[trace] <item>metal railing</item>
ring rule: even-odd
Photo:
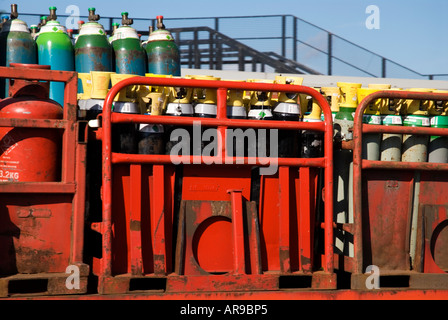
[[[302,66],[301,72],[294,71],[294,73],[307,73],[346,76],[357,76],[441,80],[448,80],[448,74],[423,74],[356,44],[302,19],[292,15],[262,15],[256,16],[180,18],[164,18],[165,24],[169,30],[175,30],[182,38],[176,40],[181,46],[188,41],[199,44],[195,47],[188,47],[188,54],[184,51],[182,65],[221,69],[230,69],[269,72],[288,72]],[[224,40],[227,44],[230,39],[235,41],[230,47],[243,45],[253,50],[244,50],[241,59],[231,59],[230,54],[220,63],[203,62],[195,55],[212,57],[216,51],[219,56],[222,44]],[[155,27],[157,19],[145,18],[133,18],[135,27],[145,40],[150,26]],[[113,22],[121,22],[121,17],[101,17],[99,22],[103,24],[106,30],[110,35]],[[40,15],[21,13],[20,17],[30,25],[39,23]],[[278,70],[277,63],[262,63],[258,61],[263,57],[269,60],[266,56],[290,66],[294,65],[293,69],[286,67]],[[69,19],[73,20],[73,16],[63,15],[58,15],[59,21],[63,24]],[[199,27],[206,28],[195,32],[190,29]],[[87,21],[87,16],[80,16],[79,19]],[[244,59],[250,55],[253,59]],[[308,68],[310,72],[306,71],[303,67]]]

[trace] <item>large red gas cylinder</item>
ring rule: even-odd
[[[61,155],[61,130],[42,127],[37,123],[35,127],[0,127],[0,182],[50,182],[59,180],[61,173],[60,159]],[[10,84],[10,97],[0,101],[0,118],[33,119],[63,119],[63,109],[59,104],[49,98],[48,82],[14,79]],[[26,73],[32,73],[34,68],[50,69],[50,66],[27,64],[11,64],[11,67],[26,67]]]

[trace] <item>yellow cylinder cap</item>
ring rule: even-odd
[[[403,108],[402,113],[402,114],[409,115],[428,115],[428,111],[432,108],[433,101],[429,100],[416,100],[408,99],[407,101],[406,99],[407,108]],[[432,92],[436,89],[424,88],[409,88],[411,89],[407,89],[407,91],[420,92]]]
[[[357,83],[353,83],[337,82],[337,86],[340,88],[341,92],[341,98],[340,107],[352,108],[356,108],[358,104],[357,91],[358,88],[361,88],[362,84]]]
[[[321,87],[321,91],[322,95],[326,98],[331,108],[332,113],[336,113],[339,111],[339,107],[341,96],[341,92],[339,87]]]
[[[279,84],[281,84],[302,85],[303,81],[303,77],[294,77],[280,76],[276,76],[274,82],[274,83]],[[292,93],[283,92],[279,92],[278,95],[278,102],[293,103],[298,103],[298,94]]]
[[[430,107],[428,111],[429,115],[440,115],[447,116],[448,114],[448,102],[446,101],[442,101],[438,104],[434,103],[430,105]],[[448,93],[448,90],[438,90],[440,89],[432,91],[435,93]]]

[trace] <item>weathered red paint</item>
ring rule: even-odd
[[[143,257],[143,278],[161,277],[167,280],[167,291],[179,291],[228,290],[240,287],[246,291],[255,290],[279,290],[278,282],[281,275],[315,277],[311,280],[315,288],[337,288],[333,270],[333,187],[332,119],[330,109],[325,99],[316,91],[308,87],[271,84],[165,78],[134,77],[120,82],[111,89],[105,101],[101,137],[103,141],[103,222],[94,229],[101,230],[103,237],[103,250],[99,280],[99,293],[124,292],[128,286],[118,284],[135,279],[133,264],[140,270],[139,237],[151,239],[154,268],[146,270]],[[272,212],[264,211],[263,221],[257,222],[254,216],[247,214],[250,197],[251,166],[266,164],[268,159],[259,158],[253,159],[243,158],[243,163],[235,166],[237,158],[227,158],[225,143],[218,142],[218,155],[224,164],[228,159],[234,165],[205,165],[210,158],[194,156],[187,157],[193,165],[184,165],[183,170],[182,197],[183,202],[179,217],[172,207],[167,207],[174,197],[173,187],[164,188],[164,170],[172,167],[170,155],[147,155],[119,154],[111,152],[111,123],[155,123],[184,126],[193,125],[193,121],[200,121],[203,127],[215,127],[225,137],[225,128],[259,128],[293,130],[309,130],[325,132],[325,154],[323,158],[278,159],[279,175],[275,176],[277,188],[270,194],[260,193],[260,207],[279,206]],[[217,89],[218,116],[212,119],[162,116],[122,115],[111,112],[111,103],[116,94],[127,85],[150,85]],[[321,105],[326,121],[321,123],[258,121],[227,119],[226,114],[227,89],[267,91],[297,92],[309,94]],[[208,206],[208,201],[225,201],[232,205],[230,215],[232,234],[228,241],[233,249],[232,261],[223,263],[233,277],[211,274],[203,270],[198,264],[198,260],[205,266],[213,266],[206,253],[213,249],[213,243],[194,242],[195,230],[199,230],[208,217],[215,217],[213,206],[204,211],[186,210],[189,201],[199,201]],[[316,171],[307,171],[308,167],[323,168],[325,177],[325,202],[323,260],[315,259],[312,252],[314,232],[308,229],[314,228],[314,203],[316,199]],[[145,197],[130,193],[146,189],[146,175],[139,172],[134,166],[152,168],[153,185],[150,189],[150,229],[144,226],[143,216],[140,230],[130,229],[130,218],[135,224],[143,207],[139,205]],[[176,253],[165,243],[172,237],[174,222],[178,223]],[[175,270],[171,270],[168,261],[174,257],[176,262]],[[298,179],[296,167],[305,169]],[[145,255],[145,246],[142,242],[142,254]],[[226,173],[234,169],[237,175]],[[213,239],[212,235],[206,234],[205,238]],[[248,220],[242,218],[245,210]],[[278,225],[276,230],[268,227]],[[307,187],[313,190],[306,192]]]
[[[65,83],[65,104],[60,118],[48,116],[34,117],[32,113],[27,117],[2,117],[0,127],[12,127],[17,131],[32,129],[37,135],[39,131],[55,131],[63,139],[59,141],[59,150],[55,166],[59,167],[57,176],[46,181],[34,179],[18,183],[14,181],[0,184],[0,200],[2,209],[0,215],[0,272],[2,276],[0,286],[0,297],[8,296],[15,283],[30,283],[34,280],[43,280],[46,286],[41,288],[43,295],[68,294],[78,294],[87,292],[87,276],[89,272],[89,266],[83,263],[85,200],[85,164],[86,151],[84,142],[78,140],[79,125],[76,118],[77,113],[76,106],[77,78],[75,72],[60,72],[39,68],[35,69],[28,65],[17,65],[13,68],[0,67],[0,77],[16,79],[15,83],[20,84],[20,89],[12,90],[17,95],[24,95],[29,85],[34,88],[31,92],[43,92],[39,81],[59,81]],[[68,276],[65,272],[69,265],[78,266],[80,273],[80,288],[72,290],[66,289],[65,282]],[[37,154],[39,149],[33,149]]]
[[[448,284],[448,277],[434,262],[432,242],[437,241],[433,236],[438,226],[443,226],[447,222],[445,210],[446,198],[445,187],[448,180],[445,173],[448,169],[447,164],[379,161],[370,161],[362,159],[362,134],[374,132],[446,136],[448,133],[447,129],[434,128],[368,125],[362,123],[362,118],[365,108],[374,100],[379,98],[448,101],[448,95],[441,93],[428,93],[404,91],[379,91],[368,96],[361,102],[355,114],[353,152],[354,223],[353,231],[354,239],[354,273],[352,277],[352,286],[358,289],[366,288],[364,270],[369,264],[379,265],[381,273],[389,279],[405,279],[403,286],[407,289],[442,289]],[[415,256],[412,267],[409,260],[413,201],[418,201],[419,205]],[[414,200],[414,186],[418,181],[421,193]],[[441,260],[446,260],[446,253],[441,255]],[[408,296],[414,296],[411,290]],[[437,170],[441,173],[434,174]]]

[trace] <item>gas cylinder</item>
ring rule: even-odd
[[[113,152],[128,153],[134,154],[137,153],[137,142],[136,138],[137,132],[137,125],[133,123],[117,123],[112,125],[112,146]],[[133,85],[124,88],[115,96],[111,111],[126,114],[141,114],[140,106],[138,102],[137,103],[138,98],[137,94],[138,90],[138,86]],[[136,77],[136,75],[126,74],[111,73],[109,74],[112,86],[125,79]]]
[[[435,163],[448,163],[448,136],[431,136],[428,147],[428,162]],[[430,123],[431,127],[438,128],[448,128],[448,102],[436,101],[430,106],[430,108],[428,112],[430,117]],[[434,93],[448,93],[448,91],[444,90],[435,90]]]
[[[349,223],[353,221],[353,153],[354,151],[340,148],[334,149],[334,170],[335,180],[334,196],[336,200],[334,208],[335,220],[338,223]],[[340,90],[340,98],[339,109],[334,118],[334,140],[338,142],[345,141],[349,141],[353,139],[353,134],[350,129],[353,127],[354,121],[353,116],[358,105],[357,90],[363,85],[358,83],[351,83],[337,82],[337,85]],[[344,234],[337,242],[342,241],[346,247],[342,250],[349,250],[353,247],[350,243],[350,239]]]
[[[380,151],[381,133],[368,133],[363,135],[362,158],[364,159],[378,161],[380,158]],[[386,103],[384,99],[376,99],[369,104],[365,110],[363,116],[363,123],[368,124],[377,125],[381,125],[380,107],[382,103]],[[358,92],[358,103],[360,103],[369,95],[379,90],[378,89],[370,88],[359,88],[357,92]]]
[[[208,118],[212,118],[216,117],[217,113],[217,93],[216,89],[202,88],[195,88],[194,92],[195,98],[195,103],[194,108],[196,117]],[[210,76],[192,76],[193,79],[201,80],[218,81],[221,79],[216,77]]]
[[[30,28],[31,35],[34,40],[36,40],[36,39],[38,35],[38,26],[36,25],[31,25]]]
[[[428,157],[428,148],[429,138],[425,135],[419,135],[403,134],[402,157],[402,162],[426,162]],[[403,126],[422,127],[430,127],[430,121],[428,115],[428,111],[431,107],[432,101],[414,100],[406,100],[407,108],[403,108]],[[432,92],[434,89],[417,88],[412,89],[408,89],[409,91],[426,92]]]
[[[83,24],[79,32],[79,35],[76,39],[74,50],[75,58],[75,70],[79,73],[88,73],[92,71],[105,71],[110,72],[114,71],[113,64],[113,50],[106,36],[103,26],[97,22],[100,18],[99,15],[95,14],[95,8],[89,8],[89,22]],[[82,92],[82,84],[79,79],[78,86],[78,93]]]
[[[141,154],[165,154],[164,131],[164,126],[160,124],[140,124],[137,137],[138,153]],[[148,94],[150,101],[150,107],[146,111],[145,115],[151,115],[151,113],[157,116],[161,115],[168,97],[167,96],[165,90],[160,90],[163,92],[152,92]]]
[[[402,134],[388,133],[383,133],[380,148],[380,161],[401,161],[401,151],[403,136]],[[400,114],[402,108],[404,103],[404,99],[387,99],[386,103],[382,104],[380,108],[381,120],[382,125],[389,126],[402,126],[402,118]],[[393,89],[396,90],[402,90],[400,89]]]
[[[31,35],[27,25],[24,21],[18,19],[17,4],[11,4],[11,19],[3,23],[1,32],[0,33],[0,66],[10,66],[10,63],[36,64],[37,60],[36,47],[35,42]],[[9,83],[4,78],[0,80],[0,99],[9,96]]]
[[[9,16],[7,15],[3,15],[1,18],[0,26],[0,30],[2,29],[3,25],[7,20],[8,22]]]
[[[309,130],[302,130],[301,153],[301,157],[306,158],[310,158],[321,157],[323,154],[323,149],[324,135],[322,132]],[[321,115],[322,111],[318,103],[314,101],[313,97],[305,94],[300,94],[301,109],[304,114],[303,121],[306,122],[323,122]],[[317,88],[313,89],[319,92],[321,90]],[[304,106],[307,106],[306,111]]]
[[[125,74],[131,74],[144,76],[146,72],[146,52],[142,47],[137,33],[135,29],[130,26],[133,24],[133,19],[128,19],[128,12],[122,12],[122,26],[115,29],[111,41],[115,55],[115,69],[116,73]]]
[[[32,128],[0,127],[1,152],[0,157],[0,181],[7,182],[47,182],[59,180],[61,171],[60,159],[61,147],[61,134],[58,130],[41,128]],[[54,101],[48,99],[48,82],[41,82],[16,79],[11,86],[12,96],[0,101],[0,117],[5,118],[38,119],[62,119],[63,115],[62,107]],[[37,68],[42,69],[50,69],[50,66],[11,63],[10,67],[23,67],[29,69]]]
[[[273,92],[267,91],[250,91],[249,94],[248,108],[249,110],[247,118],[251,120],[275,120],[272,112],[272,108],[275,103],[273,100]],[[271,131],[266,129],[266,134],[261,135],[262,130],[258,130],[257,135],[257,141],[258,147],[262,146],[265,147],[265,152],[266,156],[273,156],[278,157],[278,153],[279,147],[278,148],[279,140],[275,141],[277,145],[271,151],[271,147],[270,143],[271,139]],[[256,151],[255,146],[248,144],[247,148],[243,151],[245,156],[254,156]],[[247,79],[247,82],[252,82],[273,84],[275,80],[257,79]],[[278,130],[277,132],[277,140],[278,138]]]
[[[71,39],[68,35],[65,27],[60,24],[57,20],[56,12],[57,8],[55,7],[49,7],[50,12],[47,23],[42,27],[36,40],[38,55],[38,63],[44,65],[50,65],[52,70],[70,71],[74,71],[74,51]],[[61,82],[50,82],[50,99],[54,100],[63,106],[64,103],[64,90],[65,84]]]
[[[163,16],[157,16],[157,30],[154,30],[149,36],[145,48],[147,55],[147,63],[148,73],[170,75],[177,76],[181,76],[180,65],[180,53],[172,35],[165,27],[163,23]]]
[[[300,95],[297,93],[278,92],[278,99],[273,111],[274,120],[287,121],[301,121],[304,115],[300,102]],[[279,130],[278,133],[278,157],[299,157],[300,153],[301,137],[301,131]],[[303,78],[297,77],[276,76],[274,82],[279,84],[302,85]],[[306,109],[306,105],[302,107]]]
[[[321,90],[321,93],[326,99],[329,105],[330,105],[332,116],[333,122],[334,120],[336,115],[339,111],[339,103],[340,105],[341,95],[340,88],[336,87],[321,87],[320,92]],[[321,118],[324,122],[324,116],[322,112]]]
[[[174,88],[171,86],[169,96],[165,114],[171,116],[191,117],[194,116],[193,97],[193,88],[178,87]],[[191,126],[180,127],[176,126],[168,125],[165,128],[166,135],[165,150],[166,154],[171,154],[172,148],[180,141],[178,140],[171,141],[171,135],[173,131],[178,128],[183,129],[187,131],[192,138],[193,134],[193,131]],[[190,141],[190,150],[193,155],[193,147],[197,147],[193,145],[193,141]],[[197,154],[201,152],[200,145],[195,149]],[[191,76],[185,76],[186,79],[193,77]],[[164,75],[168,77],[173,77],[168,75]]]
[[[228,91],[227,104],[227,118],[232,119],[246,119],[247,117],[247,113],[244,102],[244,92],[243,90],[239,90],[229,89]],[[225,80],[228,81],[233,81],[231,80]]]
[[[112,33],[108,38],[108,39],[111,44],[114,39],[114,37],[113,37],[115,33],[115,31],[119,28],[120,24],[115,22],[113,23],[112,24]]]
[[[255,120],[273,120],[273,114],[271,109],[272,107],[272,92],[256,91],[250,91],[250,97],[249,106],[248,119]],[[256,79],[248,79],[247,82],[275,83],[273,80]]]
[[[339,110],[334,119],[335,139],[340,140],[352,140],[353,134],[349,131],[353,126],[354,119],[353,116],[356,110],[358,104],[357,91],[358,88],[361,88],[362,84],[354,83],[350,83],[338,82],[337,85],[341,91],[341,101],[339,105]]]

